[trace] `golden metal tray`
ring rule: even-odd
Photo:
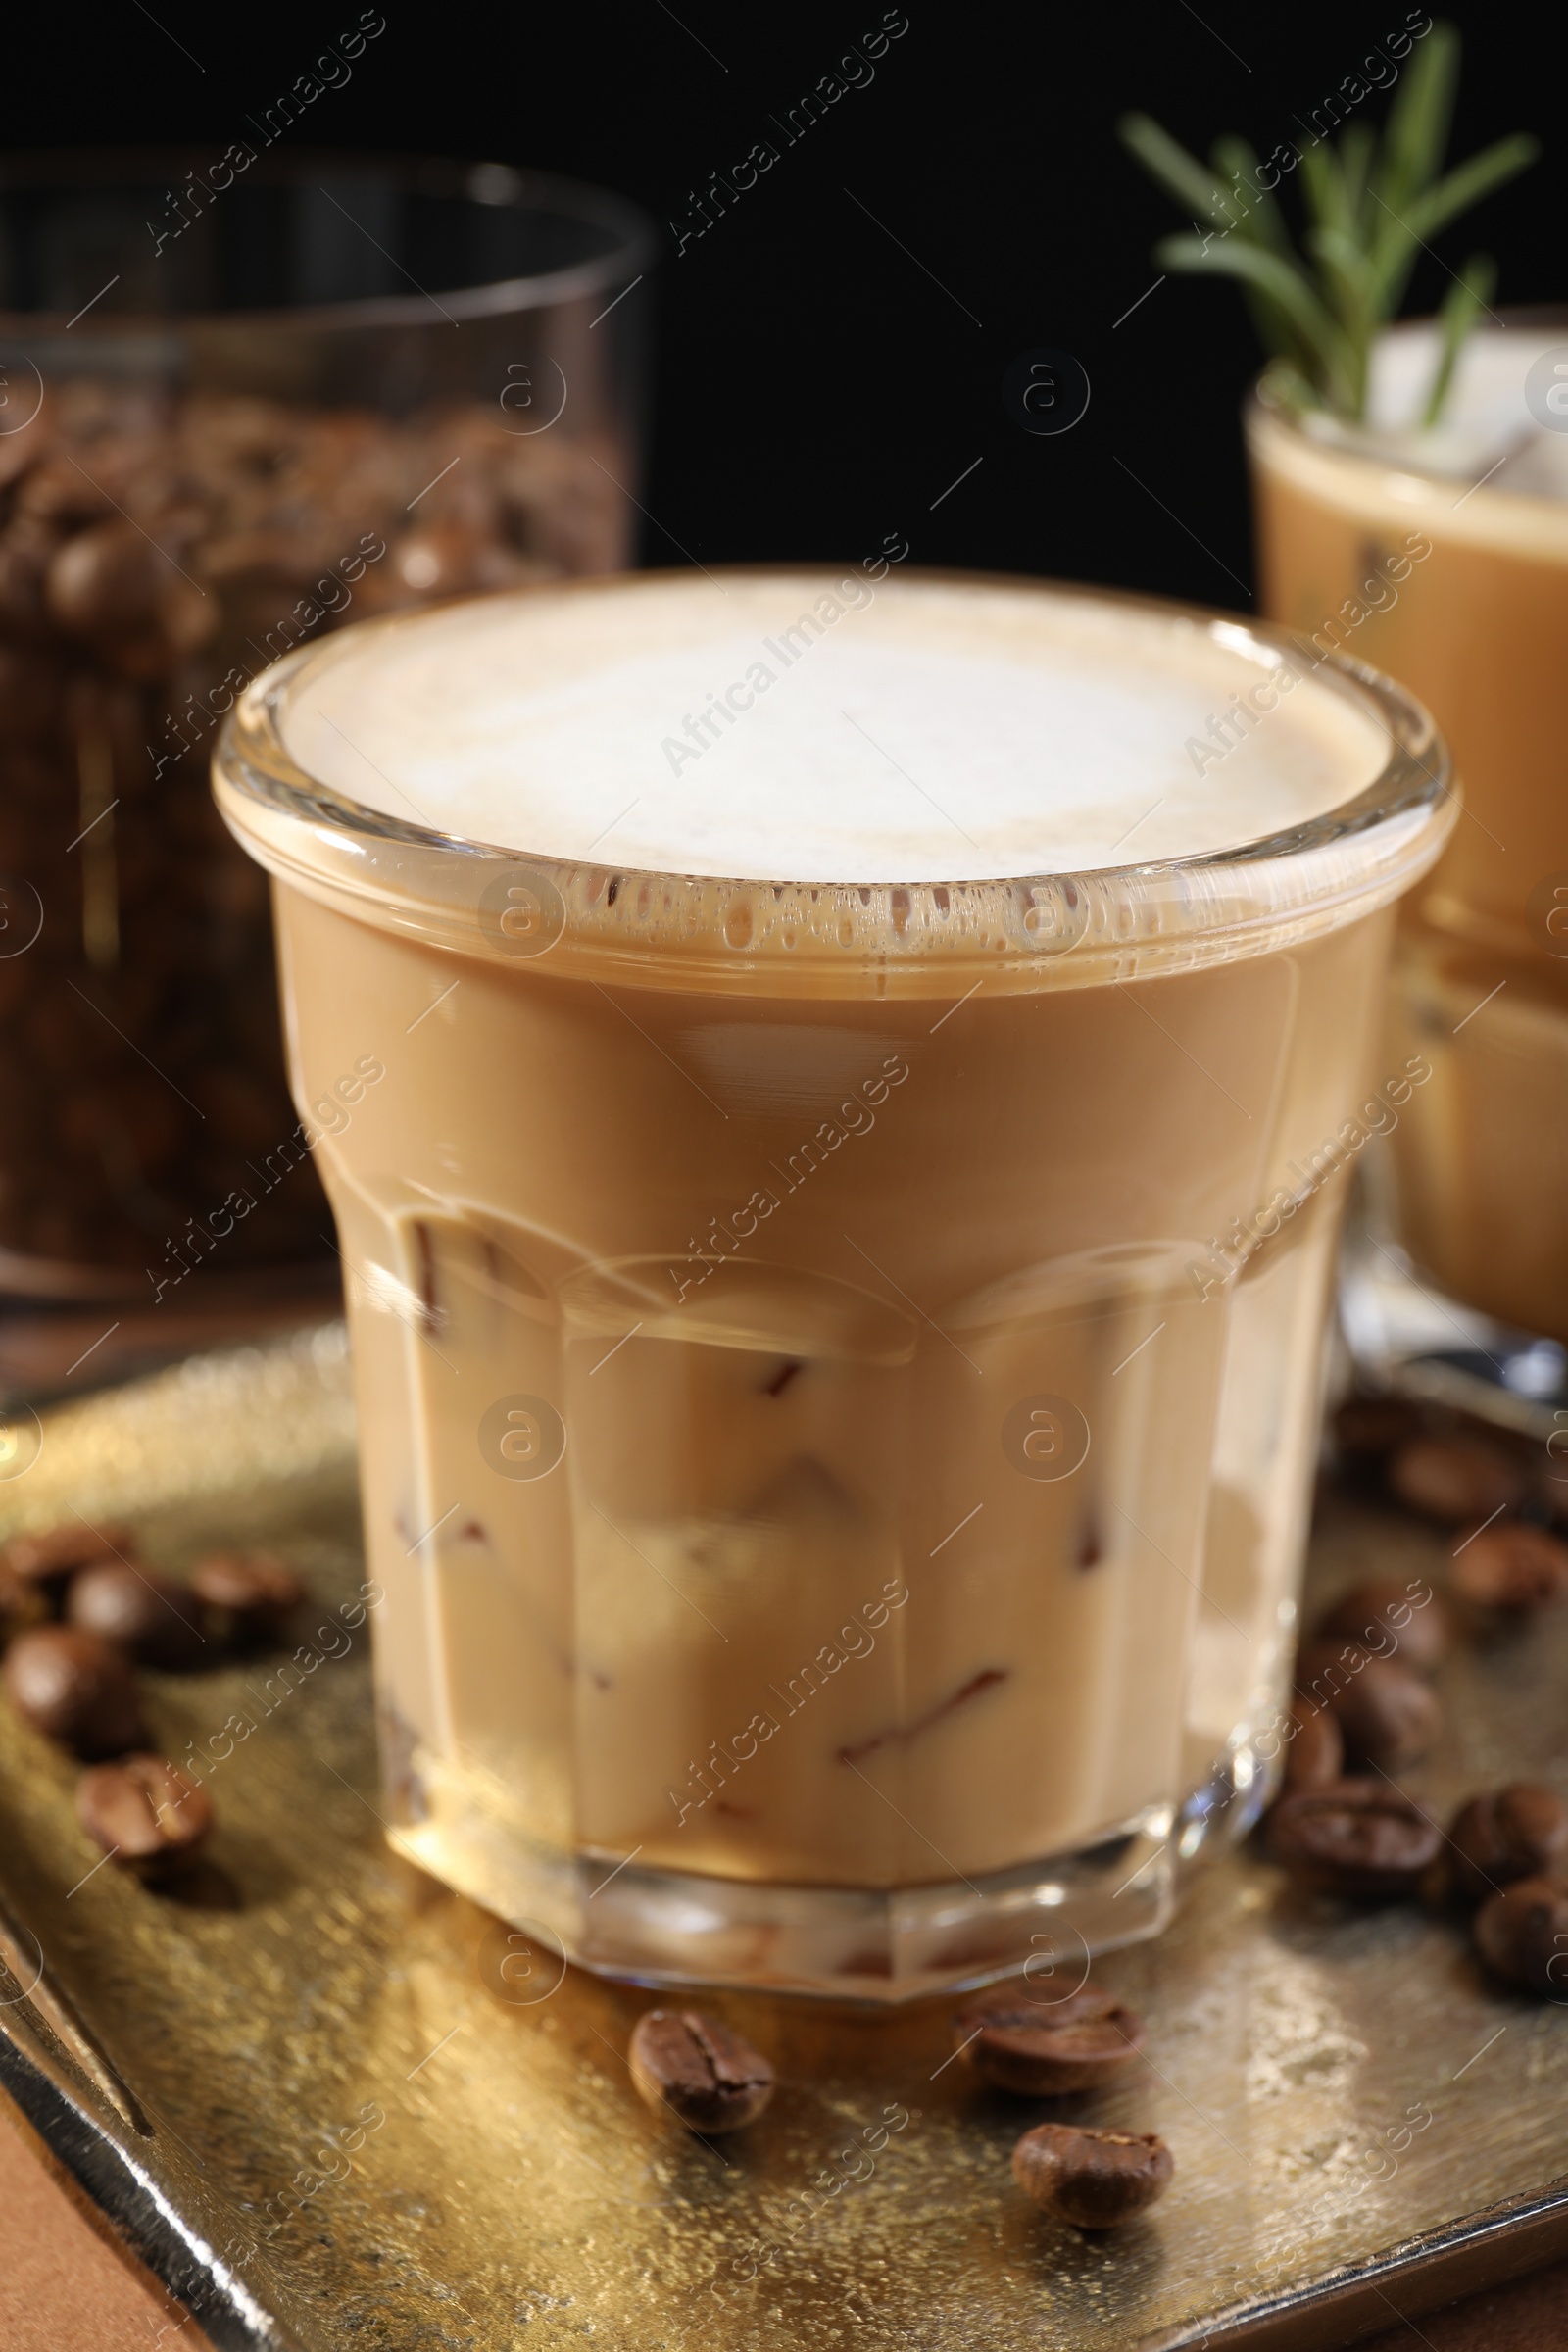
[[[273,1657],[185,1677],[148,1677],[150,1721],[167,1753],[206,1752],[218,1822],[211,1864],[179,1897],[149,1892],[97,1858],[74,1820],[71,1763],[0,1710],[1,2085],[218,2345],[314,2352],[548,2352],[588,2342],[647,2352],[1039,2352],[1340,2343],[1568,2248],[1568,2014],[1484,1984],[1455,1926],[1410,1908],[1356,1914],[1297,1899],[1251,1851],[1203,1872],[1164,1938],[1106,1958],[1098,1971],[1149,2017],[1149,2059],[1133,2082],[1066,2111],[1164,2134],[1177,2157],[1174,2186],[1150,2217],[1103,2240],[1082,2237],[1035,2214],[1009,2182],[1010,2142],[1050,2107],[974,2091],[949,2063],[944,2004],[871,2015],[786,1999],[715,1995],[711,2004],[775,2057],[782,2085],[766,2120],[737,2139],[708,2145],[652,2116],[632,2094],[622,2054],[645,1993],[581,1977],[392,1856],[380,1836],[354,1484],[352,1408],[342,1329],[330,1325],[19,1419],[0,1493],[0,1534],[67,1516],[129,1516],[153,1558],[175,1569],[212,1542],[265,1542],[296,1560],[313,1589],[318,1663],[290,1682]],[[1568,1788],[1561,1734],[1568,1614],[1494,1649],[1462,1652],[1443,1679],[1451,1734],[1409,1787],[1443,1816],[1462,1792],[1526,1771]],[[1439,1573],[1442,1540],[1364,1503],[1327,1499],[1313,1573],[1328,1591],[1376,1566]]]

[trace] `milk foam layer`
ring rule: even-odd
[[[1030,588],[867,578],[854,566],[842,572],[647,578],[575,592],[514,595],[447,610],[343,641],[291,690],[282,722],[290,755],[307,773],[350,800],[409,822],[524,855],[696,876],[832,883],[992,880],[1213,854],[1328,812],[1371,785],[1388,760],[1389,736],[1372,710],[1306,675],[1217,760],[1215,721],[1266,675],[1245,640],[1172,612]]]

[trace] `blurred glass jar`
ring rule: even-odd
[[[653,258],[644,217],[609,194],[504,167],[270,156],[231,146],[224,158],[134,154],[22,158],[0,170],[0,1294],[161,1301],[202,1268],[202,1298],[272,1281],[277,1267],[324,1255],[328,1219],[284,1076],[266,883],[218,821],[206,784],[210,738],[251,677],[302,640],[371,612],[625,566],[633,548],[648,292],[628,294]]]
[[[1352,429],[1294,416],[1261,392],[1247,415],[1264,610],[1322,655],[1346,653],[1391,673],[1430,707],[1450,742],[1465,806],[1446,852],[1402,906],[1390,1012],[1392,1068],[1415,1054],[1429,1067],[1392,1136],[1394,1232],[1423,1278],[1506,1330],[1568,1341],[1568,801],[1563,792],[1568,700],[1568,319],[1521,315],[1478,330],[1462,352],[1446,425],[1436,431],[1401,430],[1431,380],[1439,350],[1430,321],[1394,328],[1374,354],[1370,425]],[[1468,1342],[1470,1328],[1440,1307],[1438,1345]],[[1507,1348],[1490,1336],[1476,1362],[1505,1364]]]

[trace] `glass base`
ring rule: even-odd
[[[1369,1217],[1352,1222],[1342,1260],[1339,1302],[1341,1327],[1360,1386],[1448,1406],[1532,1439],[1550,1441],[1568,1409],[1568,1353],[1557,1341],[1508,1327],[1438,1292],[1412,1268],[1408,1255],[1391,1241],[1380,1238]]]
[[[656,1984],[725,1984],[886,2004],[965,1988],[1021,1972],[1062,1993],[1083,1983],[1095,1954],[1152,1936],[1168,1924],[1188,1870],[1237,1841],[1266,1801],[1270,1775],[1253,1746],[1240,1741],[1179,1806],[1155,1805],[1071,1854],[1045,1857],[979,1878],[886,1889],[778,1884],[643,1867],[632,1857],[555,1853],[523,1843],[513,1824],[496,1820],[449,1769],[417,1749],[399,1772],[394,1795],[404,1818],[390,1831],[394,1845],[416,1865],[488,1909],[546,1951],[602,1975]]]
[[[1204,1781],[1192,1790],[1177,1809],[1173,1838],[1178,1895],[1184,1889],[1189,1876],[1198,1867],[1220,1859],[1250,1833],[1277,1793],[1283,1775],[1283,1744],[1277,1734],[1277,1712],[1246,1733],[1235,1736]],[[1265,1734],[1273,1734],[1266,1748],[1258,1744]]]

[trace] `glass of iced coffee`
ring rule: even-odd
[[[1370,424],[1299,419],[1261,397],[1248,418],[1266,610],[1300,635],[1310,657],[1346,651],[1392,672],[1431,705],[1449,739],[1464,790],[1465,808],[1446,854],[1405,906],[1397,948],[1391,1054],[1421,1054],[1432,1068],[1393,1136],[1391,1239],[1408,1253],[1421,1283],[1503,1330],[1439,1306],[1435,1322],[1415,1301],[1411,1326],[1426,1346],[1540,1395],[1559,1382],[1568,1327],[1568,808],[1562,786],[1568,731],[1568,321],[1516,320],[1479,329],[1461,356],[1446,426],[1419,434],[1400,429],[1436,361],[1436,328],[1425,322],[1394,328],[1375,353]],[[1391,1253],[1374,1246],[1368,1268],[1385,1285]],[[1544,1334],[1560,1348],[1526,1348],[1514,1335]]]
[[[388,1809],[397,1844],[433,1873],[598,1970],[897,1998],[1095,1950],[1157,1930],[1219,1788],[1262,1796],[1290,1637],[1314,1438],[1320,1340],[1348,1137],[1370,1131],[1383,980],[1395,900],[1432,864],[1453,821],[1443,750],[1422,710],[1375,676],[1306,668],[1265,633],[1161,605],[1012,582],[904,575],[885,555],[838,571],[648,575],[374,622],[285,660],[243,698],[217,761],[220,806],[274,881],[293,1083],[337,1215],[357,1357]],[[1191,748],[1218,712],[1246,712],[1224,762],[1202,766]]]

